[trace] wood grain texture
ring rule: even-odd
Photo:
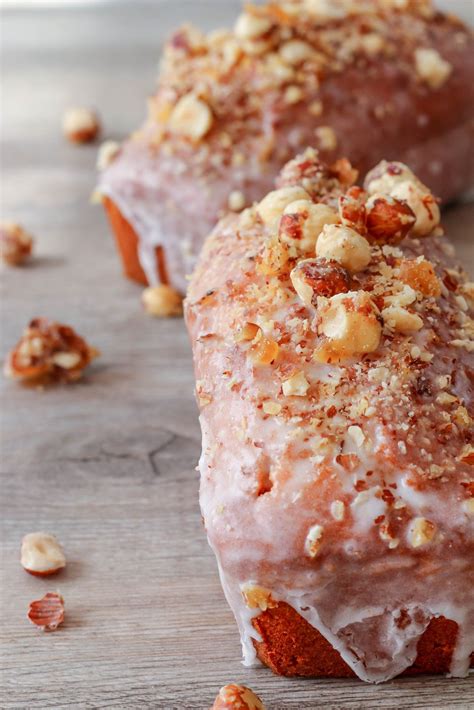
[[[220,589],[215,562],[205,540],[197,504],[198,478],[195,471],[200,445],[189,345],[181,320],[161,322],[148,319],[139,305],[140,287],[121,279],[120,267],[102,210],[88,203],[94,184],[95,147],[71,147],[61,139],[60,114],[68,104],[93,104],[103,115],[107,137],[119,138],[137,125],[144,112],[144,98],[153,86],[159,44],[171,28],[189,17],[207,27],[232,21],[238,2],[209,1],[144,3],[84,9],[4,12],[3,22],[2,217],[20,221],[37,236],[37,257],[28,268],[2,271],[2,357],[31,317],[43,315],[70,323],[102,351],[102,356],[78,385],[37,392],[2,380],[1,566],[2,662],[0,701],[1,708],[117,708],[202,709],[208,707],[219,687],[232,679],[255,688],[271,710],[330,708],[468,708],[474,706],[474,679],[423,678],[398,680],[376,688],[351,680],[289,680],[273,676],[266,668],[243,669],[237,631]],[[29,577],[19,566],[19,544],[24,533],[42,529],[55,533],[65,545],[68,561],[66,572],[48,580]],[[44,635],[26,621],[27,604],[48,590],[60,590],[66,601],[66,622],[57,632]],[[474,209],[469,205],[449,211],[446,220],[465,263],[474,264],[471,244]]]

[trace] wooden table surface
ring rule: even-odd
[[[102,114],[107,138],[122,138],[144,115],[144,98],[153,88],[160,42],[173,26],[189,18],[209,27],[230,22],[239,3],[222,1],[168,2],[53,10],[5,11],[3,18],[2,217],[20,221],[37,236],[37,256],[28,268],[2,270],[2,357],[14,343],[31,316],[43,315],[71,324],[102,351],[102,356],[78,385],[39,391],[2,380],[1,568],[2,664],[0,703],[2,708],[208,708],[219,686],[234,679],[256,689],[270,709],[357,708],[468,708],[474,705],[474,679],[427,678],[396,680],[380,687],[349,680],[286,680],[263,668],[246,669],[241,665],[238,634],[219,584],[216,567],[200,522],[196,466],[200,445],[189,345],[182,321],[152,321],[140,310],[140,287],[123,279],[102,210],[88,202],[94,183],[95,147],[76,148],[63,142],[60,130],[61,111],[69,104],[95,104]],[[19,563],[19,544],[24,533],[43,529],[55,533],[66,547],[67,571],[48,581],[26,575]],[[25,619],[29,602],[56,588],[65,596],[67,619],[57,633],[40,633]],[[446,216],[464,262],[472,264],[473,206],[452,209]]]

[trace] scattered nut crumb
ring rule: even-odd
[[[169,127],[173,132],[191,140],[198,142],[208,133],[212,126],[213,122],[213,114],[207,103],[192,92],[180,98],[172,111],[169,120]]]
[[[101,129],[100,122],[98,115],[94,110],[86,108],[77,107],[67,109],[63,116],[63,132],[66,138],[73,143],[82,144],[93,142],[97,137]]]
[[[64,620],[64,602],[63,598],[60,594],[53,592],[48,592],[42,599],[31,602],[29,608],[27,616],[31,622],[46,631],[55,631]]]
[[[450,76],[453,68],[451,64],[442,58],[439,52],[433,48],[418,48],[415,52],[415,61],[417,73],[420,79],[428,84],[431,88],[436,89],[440,88]]]
[[[25,330],[22,337],[7,358],[4,370],[6,376],[15,379],[40,383],[61,382],[71,382],[80,378],[84,369],[99,355],[98,351],[92,347],[69,326],[42,318],[35,318]]]
[[[265,710],[265,707],[259,697],[249,688],[232,683],[222,687],[210,710]]]
[[[183,299],[180,293],[170,286],[161,283],[161,285],[145,288],[142,294],[142,302],[147,313],[152,316],[159,317],[172,317],[182,315],[183,310],[182,303]]]
[[[55,573],[64,568],[66,564],[66,559],[62,548],[58,540],[53,535],[43,532],[29,533],[23,538],[21,548],[21,564],[26,571],[35,576],[47,576]]]
[[[21,225],[11,222],[2,222],[0,225],[0,257],[2,261],[10,266],[17,266],[22,264],[31,256],[33,245],[33,238]]]

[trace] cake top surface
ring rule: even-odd
[[[367,176],[364,189],[354,186],[355,173],[344,159],[329,168],[320,162],[316,151],[310,149],[283,168],[275,190],[246,212],[223,220],[207,242],[188,294],[188,317],[206,366],[198,376],[198,396],[204,419],[227,416],[230,440],[208,455],[226,463],[214,482],[224,507],[229,498],[250,497],[257,506],[294,504],[299,508],[307,551],[317,531],[310,559],[326,549],[343,549],[354,536],[364,541],[364,553],[429,547],[449,535],[461,542],[474,510],[472,426],[473,323],[470,305],[474,287],[453,260],[453,249],[443,236],[437,201],[404,164],[384,161]],[[253,453],[248,462],[238,460],[244,442]]]

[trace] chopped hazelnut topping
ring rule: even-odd
[[[321,126],[315,129],[315,133],[319,148],[324,151],[331,151],[335,150],[338,144],[337,136],[333,128],[329,126]]]
[[[96,112],[87,108],[71,108],[66,110],[63,116],[63,132],[66,138],[71,142],[80,144],[94,141],[100,132],[100,124],[98,116]]]
[[[280,404],[275,402],[269,401],[265,401],[262,406],[263,410],[265,414],[274,415],[278,415],[281,411],[282,408]]]
[[[415,224],[416,218],[412,210],[408,204],[389,196],[383,196],[375,194],[370,197],[366,205],[366,227],[372,241],[381,244],[397,244],[401,242],[409,232]]]
[[[250,357],[254,364],[259,365],[268,365],[274,362],[278,356],[279,350],[279,346],[275,341],[264,336],[257,337],[248,352]]]
[[[258,213],[265,224],[270,229],[276,229],[284,211],[287,206],[292,203],[301,200],[310,201],[310,197],[306,191],[300,186],[287,186],[268,193],[264,199],[258,204],[257,209]]]
[[[416,221],[412,228],[413,234],[417,236],[426,236],[432,233],[435,228],[439,225],[440,219],[440,212],[439,207],[435,199],[430,192],[425,191],[417,185],[407,181],[397,184],[392,190],[391,195],[399,200],[406,202],[416,217]]]
[[[381,333],[378,310],[366,292],[362,291],[343,293],[328,299],[318,298],[318,310],[321,320],[318,331],[328,339],[328,348],[324,349],[322,355],[327,351],[329,361],[331,356],[336,359],[354,356],[375,351],[379,345]],[[318,360],[318,351],[314,354]]]
[[[428,261],[423,259],[421,260],[417,259],[413,260],[404,259],[400,266],[399,279],[420,293],[424,296],[428,296],[439,297],[441,293],[441,285],[436,275],[433,265]]]
[[[285,396],[305,396],[310,386],[310,385],[306,378],[304,373],[300,371],[282,383],[282,391]]]
[[[321,547],[324,528],[320,525],[317,524],[312,526],[308,532],[305,542],[305,550],[307,555],[313,558],[317,556],[319,552]]]
[[[256,336],[260,329],[259,326],[253,323],[247,322],[243,327],[238,330],[234,337],[235,342],[248,341],[253,340]]]
[[[366,192],[359,187],[353,186],[344,194],[339,197],[338,205],[340,218],[343,225],[349,227],[360,234],[365,236],[366,230],[366,210],[365,206],[368,196]]]
[[[26,571],[33,575],[41,576],[45,576],[53,574],[65,567],[66,561],[63,550],[58,540],[52,535],[42,532],[30,533],[23,538],[21,548],[21,564]]]
[[[0,225],[0,257],[2,261],[10,266],[17,266],[22,264],[30,257],[33,246],[33,239],[31,235],[18,224],[11,222],[2,222]]]
[[[258,258],[257,263],[257,271],[265,275],[279,275],[285,268],[289,259],[288,249],[286,245],[281,243],[277,238],[272,238],[266,242],[263,252]]]
[[[418,331],[423,327],[423,320],[419,315],[412,313],[404,308],[399,306],[390,306],[382,310],[381,314],[385,324],[390,328],[401,333],[407,334]]]
[[[161,283],[161,285],[145,288],[142,294],[142,302],[147,313],[152,316],[159,317],[167,317],[180,316],[182,313],[182,303],[183,299],[180,293],[170,286]]]
[[[246,200],[245,196],[240,190],[235,190],[230,193],[228,200],[228,206],[232,211],[239,212],[243,210],[246,204]]]
[[[329,260],[319,257],[320,258],[302,260],[295,266],[290,275],[292,283],[298,295],[306,306],[314,305],[315,307],[318,296],[330,297],[336,294],[349,291],[350,279],[348,272],[335,260]]]
[[[279,237],[282,242],[290,246],[295,246],[299,251],[306,252],[314,251],[317,240],[324,226],[328,224],[335,224],[338,220],[338,215],[333,209],[324,204],[315,204],[309,200],[298,200],[286,206],[280,221],[279,230]]]
[[[279,52],[280,55],[285,62],[290,65],[296,65],[300,64],[311,57],[314,53],[312,47],[305,42],[300,40],[291,40],[281,45]]]
[[[331,503],[330,510],[332,516],[335,520],[339,522],[343,520],[345,516],[345,505],[343,501],[339,500],[336,500]]]
[[[268,32],[272,28],[272,23],[269,18],[261,16],[248,12],[244,12],[237,19],[234,29],[236,37],[242,40],[252,40],[257,39]]]
[[[326,225],[323,229],[318,239],[316,246],[316,253],[318,257],[323,257],[329,260],[334,260],[338,262],[351,273],[356,273],[366,268],[370,262],[371,258],[371,251],[370,246],[367,240],[356,232],[348,227],[341,225]]]
[[[436,89],[440,88],[449,77],[452,72],[452,65],[443,59],[438,51],[433,48],[420,48],[415,51],[415,61],[417,73],[421,80],[427,83],[431,88]]]
[[[426,545],[432,541],[436,532],[436,527],[432,522],[422,517],[417,517],[412,520],[409,528],[408,537],[409,543],[414,549]]]
[[[179,99],[172,111],[169,120],[169,127],[173,132],[191,140],[198,142],[208,133],[212,126],[213,122],[213,115],[207,103],[193,93],[189,93]]]
[[[272,598],[271,591],[258,585],[251,583],[246,583],[241,586],[241,591],[247,606],[252,609],[259,608],[263,611],[276,606],[276,602]]]
[[[115,141],[111,140],[107,140],[100,145],[99,150],[97,155],[96,166],[97,170],[102,171],[106,169],[116,158],[120,150],[120,144]]]

